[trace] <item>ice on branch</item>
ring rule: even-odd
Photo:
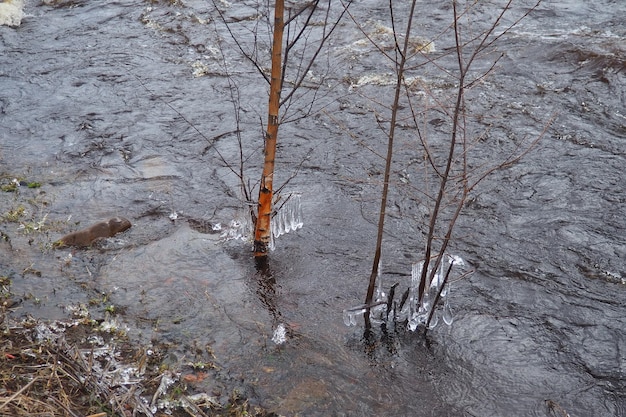
[[[234,219],[229,222],[228,226],[224,226],[218,222],[212,226],[212,230],[216,232],[221,231],[220,237],[220,241],[239,240],[247,241],[251,240],[253,229],[253,225],[248,216],[244,214],[240,214]]]
[[[453,270],[455,279],[470,274],[464,269],[465,263],[460,257],[447,255],[438,264],[434,258],[429,263],[423,293],[420,298],[419,290],[423,275],[424,261],[419,262],[412,265],[410,284],[404,293],[398,293],[398,283],[392,285],[388,294],[382,291],[382,265],[378,267],[377,288],[374,301],[369,305],[363,305],[343,310],[343,322],[348,326],[357,325],[357,320],[369,310],[370,321],[374,324],[405,325],[408,330],[413,331],[427,326],[432,329],[441,321],[448,325],[453,323],[453,315],[449,300],[450,285]],[[437,271],[432,273],[435,266]]]
[[[275,246],[275,239],[284,234],[298,229],[303,226],[301,201],[301,194],[294,193],[287,196],[282,205],[276,204],[277,208],[270,222],[271,228],[271,239],[269,247],[272,251]],[[212,230],[207,233],[215,232],[220,233],[220,242],[235,240],[252,241],[254,233],[254,225],[251,220],[249,211],[242,210],[228,225],[217,223],[210,225]]]
[[[275,245],[275,240],[282,235],[298,229],[303,226],[303,222],[301,202],[301,194],[294,193],[289,195],[283,204],[279,206],[273,217],[271,219],[271,234],[270,249],[274,251]]]

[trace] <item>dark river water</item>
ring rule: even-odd
[[[476,166],[497,162],[516,140],[544,136],[519,163],[491,175],[475,189],[460,220],[450,249],[476,271],[471,276],[453,283],[449,296],[455,322],[435,327],[427,336],[401,331],[395,335],[375,334],[375,344],[362,343],[362,323],[347,328],[341,312],[363,302],[371,269],[386,142],[377,122],[392,99],[391,64],[365,40],[364,32],[383,45],[389,41],[387,2],[363,1],[351,5],[351,13],[364,29],[345,17],[304,83],[314,83],[325,76],[322,86],[299,89],[301,111],[317,95],[307,118],[291,108],[293,122],[281,125],[276,173],[278,184],[293,176],[283,191],[301,193],[304,228],[278,238],[267,272],[257,272],[248,241],[220,241],[220,235],[198,227],[198,220],[224,225],[241,217],[244,203],[236,174],[242,154],[245,177],[255,186],[262,162],[262,125],[266,121],[267,85],[225,29],[212,1],[28,1],[21,27],[0,26],[0,169],[4,186],[14,178],[41,183],[41,187],[1,193],[0,275],[12,277],[12,291],[24,298],[14,315],[50,319],[66,319],[70,307],[106,297],[106,301],[93,307],[92,316],[103,316],[105,305],[115,305],[133,340],[170,346],[172,363],[194,361],[198,346],[211,345],[221,379],[195,388],[211,392],[213,384],[238,387],[252,401],[285,416],[626,416],[626,2],[619,0],[564,0],[544,2],[473,65],[477,72],[488,70],[495,57],[504,53],[493,72],[469,92],[468,110],[482,116],[472,127],[485,134],[473,156]],[[400,122],[383,253],[383,285],[409,282],[412,263],[420,260],[425,224],[414,161],[419,157],[414,132]],[[439,65],[412,68],[406,76],[421,80],[416,97],[426,89],[442,101],[454,91],[451,32],[439,35],[452,21],[450,1],[419,2],[414,34],[433,41]],[[268,65],[269,36],[254,1],[217,2],[242,49],[258,55],[261,68]],[[113,216],[127,216],[134,227],[91,250],[49,249],[52,242],[66,233]],[[496,16],[498,2],[481,3],[465,33],[480,33]],[[423,117],[434,138],[447,122],[435,109]],[[533,3],[516,0],[504,24],[515,22]],[[287,329],[285,344],[276,345],[271,339],[279,324]],[[24,206],[21,225],[6,216]]]

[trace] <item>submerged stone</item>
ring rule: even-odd
[[[96,240],[104,238],[112,237],[118,233],[125,231],[131,227],[131,222],[127,219],[123,217],[115,217],[108,220],[97,223],[89,227],[66,235],[54,243],[56,247],[72,246],[81,247],[87,247],[92,245]]]

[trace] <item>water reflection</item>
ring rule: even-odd
[[[271,261],[267,256],[257,257],[254,260],[257,272],[252,283],[257,286],[255,291],[260,301],[270,314],[274,327],[281,321],[281,315],[276,303],[277,292],[276,289],[276,280],[271,270]]]

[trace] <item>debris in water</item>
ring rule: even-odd
[[[211,74],[210,73],[210,68],[206,64],[201,61],[197,60],[199,61],[195,61],[192,65],[193,72],[192,73],[194,77],[200,77]]]

